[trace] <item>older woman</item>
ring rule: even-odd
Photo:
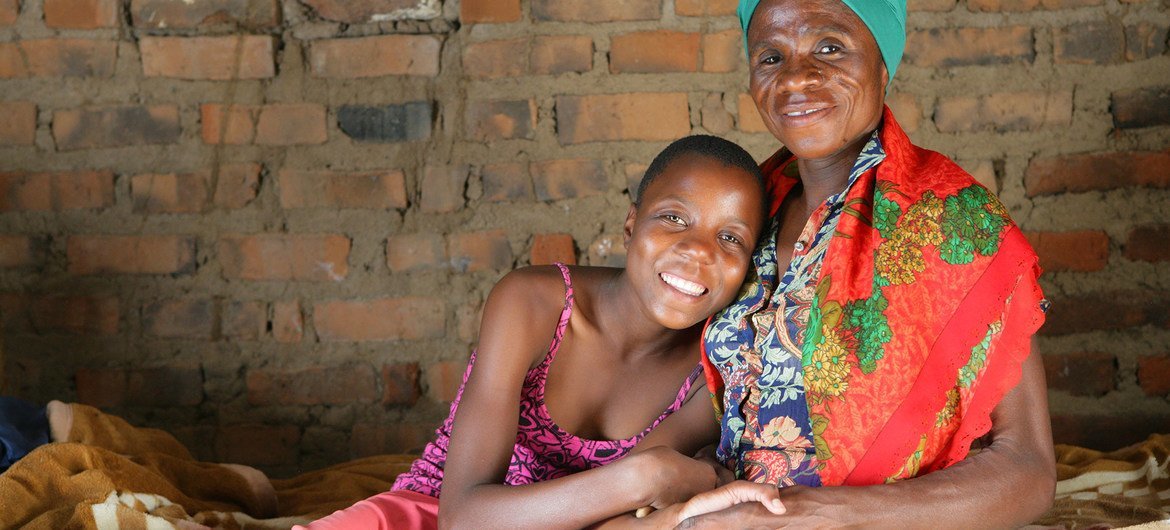
[[[690,527],[821,526],[1006,528],[1028,523],[1051,505],[1055,474],[1043,371],[1039,354],[1030,351],[1030,337],[1044,320],[1036,257],[998,199],[946,157],[912,145],[884,103],[885,90],[896,71],[905,43],[905,0],[740,0],[738,13],[746,38],[751,94],[768,128],[784,147],[762,165],[773,193],[771,234],[754,253],[754,270],[736,302],[712,319],[703,335],[709,387],[715,390],[723,433],[716,456],[743,480],[693,499],[680,513]],[[788,513],[777,517],[755,502],[733,503],[762,493],[753,483],[777,485]]]

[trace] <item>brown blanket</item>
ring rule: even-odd
[[[413,455],[387,455],[356,460],[284,480],[268,480],[252,468],[195,461],[179,442],[163,431],[134,427],[119,418],[83,405],[72,405],[73,422],[66,441],[39,447],[0,476],[0,528],[172,529],[222,528],[227,529],[284,529],[316,518],[389,488],[395,476],[409,467]],[[1122,527],[1170,519],[1170,435],[1152,435],[1146,442],[1108,454],[1071,446],[1057,446],[1059,482],[1054,507],[1032,528],[1062,528],[1073,530]],[[1170,523],[1155,523],[1166,528]]]

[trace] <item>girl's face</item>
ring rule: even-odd
[[[674,160],[647,186],[638,206],[631,208],[625,223],[627,258],[626,272],[644,309],[653,320],[670,329],[685,329],[704,320],[730,303],[744,280],[754,247],[762,229],[764,215],[760,187],[755,178],[744,170],[698,154],[688,153]]]
[[[800,159],[834,161],[834,157],[857,156],[847,148],[863,139],[878,126],[884,103],[884,90],[888,77],[880,51],[870,31],[856,14],[840,0],[764,0],[755,11],[747,32],[750,74],[750,92],[769,131]]]

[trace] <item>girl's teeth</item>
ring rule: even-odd
[[[692,296],[699,296],[705,293],[706,289],[702,285],[671,275],[663,273],[660,276],[664,282],[681,291]]]

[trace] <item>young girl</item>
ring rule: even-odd
[[[472,355],[451,413],[410,471],[398,477],[392,489],[311,524],[309,528],[522,528],[581,527],[646,506],[661,508],[717,486],[716,470],[709,464],[686,456],[719,439],[706,396],[690,399],[703,388],[698,343],[702,322],[735,298],[764,222],[763,181],[754,159],[734,143],[711,136],[690,136],[674,142],[656,157],[646,172],[624,224],[626,268],[535,266],[510,272],[491,291],[484,310],[478,348]]]

